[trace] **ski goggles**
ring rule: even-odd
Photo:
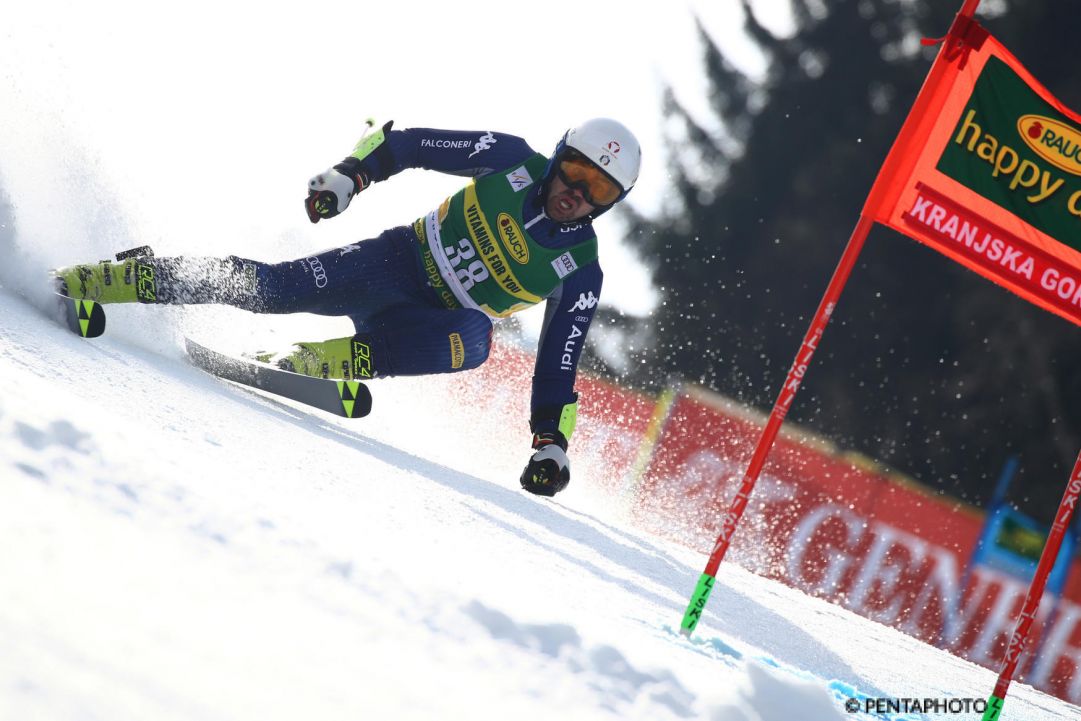
[[[577,151],[569,150],[558,158],[557,171],[560,178],[567,186],[579,189],[583,194],[587,202],[596,207],[607,206],[618,200],[623,191],[621,187],[597,166]]]

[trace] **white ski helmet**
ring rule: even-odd
[[[545,171],[546,184],[554,174],[558,158],[570,148],[580,153],[614,181],[622,189],[619,197],[604,209],[622,200],[634,185],[638,177],[641,160],[640,144],[632,132],[620,122],[606,118],[595,118],[569,129],[557,146]]]

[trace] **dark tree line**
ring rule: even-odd
[[[762,26],[744,0],[746,31],[768,58],[768,72],[761,82],[742,75],[701,27],[713,117],[694,117],[670,90],[664,99],[670,137],[671,177],[679,202],[650,218],[627,213],[631,236],[664,299],[659,309],[644,321],[605,315],[597,336],[620,335],[626,380],[654,388],[673,373],[765,410],[769,410],[881,164],[938,50],[921,46],[919,38],[943,36],[961,4],[911,0],[791,0],[799,28],[792,37],[778,37]],[[931,250],[886,228],[874,229],[789,417],[943,490],[978,503],[986,500],[1008,455],[1019,454],[1022,468],[1011,498],[1028,510],[1049,518],[1081,443],[1081,329],[1030,305]],[[1067,106],[1081,107],[1081,89],[1069,4],[1040,0],[985,2],[995,14],[979,18]],[[605,366],[603,354],[593,351],[590,362]]]

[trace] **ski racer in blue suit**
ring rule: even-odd
[[[533,380],[530,424],[534,450],[520,480],[525,490],[550,497],[567,486],[570,477],[567,450],[577,413],[576,372],[584,341],[600,297],[603,278],[591,221],[623,199],[637,181],[641,147],[627,127],[611,119],[593,119],[567,131],[550,157],[536,152],[520,137],[488,131],[463,132],[420,128],[393,131],[391,122],[362,139],[348,158],[310,179],[305,208],[312,223],[338,216],[363,190],[408,168],[422,168],[470,178],[471,182],[412,225],[392,228],[371,239],[285,263],[267,263],[241,258],[132,258],[119,263],[74,266],[56,271],[63,290],[69,295],[105,302],[224,303],[262,313],[304,312],[351,317],[357,330],[353,337],[297,344],[291,352],[263,359],[289,371],[325,378],[368,378],[453,372],[475,368],[488,359],[493,321],[543,301],[546,305]]]

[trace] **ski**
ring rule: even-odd
[[[300,402],[329,413],[348,418],[359,418],[369,414],[372,406],[372,397],[367,387],[359,381],[323,379],[306,376],[275,368],[268,365],[227,356],[207,348],[185,337],[186,351],[194,365],[218,377]]]
[[[53,271],[50,271],[50,279],[54,292],[59,316],[71,331],[85,338],[94,338],[102,335],[105,331],[106,319],[102,304],[93,300],[82,300],[71,297],[66,282]],[[154,253],[151,247],[146,245],[114,254],[117,262],[136,257],[152,257]],[[82,291],[85,296],[87,290],[84,283]]]
[[[102,304],[89,300],[76,299],[57,292],[55,298],[60,315],[66,325],[72,332],[85,338],[92,338],[100,336],[104,333],[106,325],[106,317]]]

